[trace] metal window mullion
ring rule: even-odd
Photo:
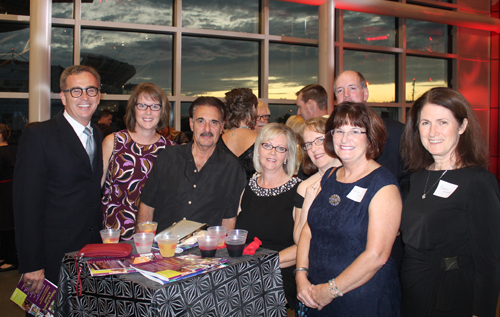
[[[174,18],[173,16],[174,27],[176,30],[173,36],[173,63],[172,67],[173,75],[172,73],[173,79],[172,96],[174,107],[174,129],[181,131],[181,98],[182,85],[181,87],[182,73],[181,63],[182,59],[182,13],[182,0],[175,0],[174,7]]]
[[[259,24],[260,28],[259,33],[263,34],[264,38],[260,42],[260,56],[259,61],[260,65],[259,70],[259,95],[258,97],[266,103],[268,103],[269,93],[269,49],[270,45],[269,38],[270,38],[269,31],[269,0],[261,0],[261,7],[260,22]]]

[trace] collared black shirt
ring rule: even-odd
[[[153,220],[158,222],[157,233],[183,219],[206,223],[212,226],[220,225],[223,219],[236,217],[239,203],[240,196],[246,184],[245,172],[235,157],[223,151],[217,145],[214,151],[201,170],[197,170],[192,152],[193,141],[188,144],[168,147],[158,156],[141,195],[141,201],[151,207],[155,208]]]

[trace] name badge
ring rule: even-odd
[[[366,188],[362,188],[357,186],[355,186],[347,196],[347,198],[348,198],[359,203],[360,202],[361,202],[367,190]]]
[[[436,189],[433,194],[436,196],[443,198],[448,198],[458,187],[459,186],[445,181],[444,180],[440,180],[438,185]]]

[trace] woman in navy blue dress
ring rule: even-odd
[[[326,123],[326,137],[324,143],[326,152],[339,158],[343,165],[331,173],[327,171],[320,184],[321,190],[311,206],[302,206],[309,209],[308,220],[301,233],[298,247],[296,276],[298,299],[309,308],[309,316],[400,316],[400,285],[394,260],[390,256],[400,223],[402,204],[396,178],[387,170],[373,160],[382,152],[386,137],[386,133],[383,122],[374,111],[363,104],[345,102],[337,106]]]

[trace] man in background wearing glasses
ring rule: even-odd
[[[258,134],[262,128],[263,127],[269,123],[269,119],[271,114],[269,107],[263,102],[262,101],[258,101],[257,110],[257,117],[255,127],[254,129]]]
[[[14,175],[14,208],[16,232],[16,242],[19,254],[19,272],[24,274],[24,282],[31,286],[32,291],[39,292],[45,277],[57,286],[61,262],[65,253],[78,250],[89,243],[100,243],[99,231],[102,225],[102,213],[100,207],[101,190],[100,181],[103,171],[102,156],[102,134],[98,127],[90,123],[100,99],[100,77],[96,70],[87,66],[77,65],[65,69],[60,78],[61,100],[65,109],[50,120],[32,125],[24,131],[19,144]]]

